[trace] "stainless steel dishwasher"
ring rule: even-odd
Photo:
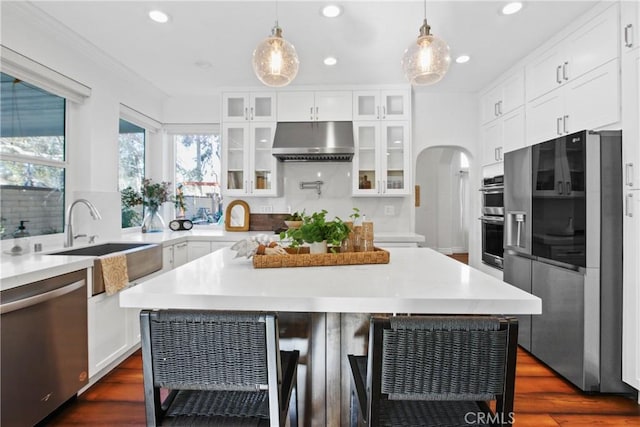
[[[0,426],[31,426],[40,421],[79,391],[88,382],[87,293],[86,282],[87,270],[81,270],[6,290],[0,293],[1,361],[1,389]]]

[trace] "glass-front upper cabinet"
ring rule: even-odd
[[[389,122],[366,121],[354,123],[355,154],[353,161],[353,196],[400,196],[409,194],[410,188],[410,157],[409,126],[407,121]]]
[[[223,137],[222,146],[224,147],[223,176],[226,180],[224,184],[224,194],[232,196],[277,196],[279,188],[278,181],[278,165],[277,160],[272,154],[272,145],[275,132],[275,123],[254,123],[250,124],[234,123],[223,125]]]
[[[277,195],[277,171],[278,161],[272,154],[272,146],[275,133],[275,124],[268,123],[251,125],[252,138],[249,165],[252,176],[250,184],[250,189],[251,195],[273,196]]]
[[[372,90],[370,91],[354,91],[353,96],[354,120],[410,120],[410,90]]]
[[[228,93],[223,93],[223,101],[222,110],[223,122],[269,121],[276,121],[276,97],[275,92],[255,92],[251,93],[247,92],[230,92]]]

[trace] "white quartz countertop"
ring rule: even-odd
[[[58,245],[45,245],[44,252],[36,253],[31,252],[20,256],[13,256],[2,253],[0,257],[0,290],[8,289],[91,266],[95,257],[81,256],[52,256],[46,254],[62,250],[62,236]],[[168,230],[158,233],[125,232],[118,238],[99,241],[95,244],[101,244],[110,242],[149,243],[159,244],[164,246],[189,241],[235,242],[255,235],[262,234],[273,236],[274,240],[279,240],[278,236],[269,231],[229,232],[218,226],[197,226],[189,231],[172,231]],[[415,243],[424,241],[424,236],[409,232],[396,233],[375,233],[375,241],[381,244],[385,242]],[[73,249],[89,245],[76,244]]]
[[[475,269],[430,249],[420,248],[390,248],[390,264],[373,264],[349,266],[255,269],[248,258],[234,258],[235,253],[227,248],[217,251],[123,291],[119,294],[121,307],[241,310],[296,311],[307,312],[496,314],[541,314],[541,302],[539,298]]]

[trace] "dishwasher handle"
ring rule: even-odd
[[[3,304],[0,304],[0,314],[4,314],[21,309],[33,306],[40,303],[53,299],[60,296],[68,294],[85,286],[86,280],[80,280],[59,288],[37,295]]]

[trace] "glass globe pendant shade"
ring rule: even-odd
[[[297,54],[294,46],[282,37],[282,29],[276,25],[272,31],[272,35],[261,42],[254,51],[252,61],[254,71],[258,79],[264,84],[271,87],[279,87],[286,86],[294,80],[298,72],[299,62]]]
[[[441,80],[449,69],[451,58],[450,59],[449,47],[444,41],[430,34],[430,28],[425,19],[417,41],[412,43],[405,51],[402,62],[403,72],[412,85],[431,85]]]

